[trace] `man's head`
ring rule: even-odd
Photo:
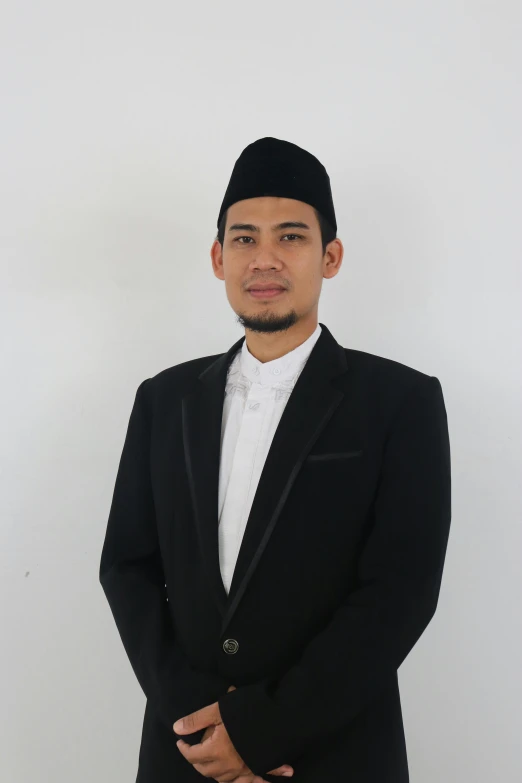
[[[214,275],[225,282],[227,297],[241,324],[247,329],[258,332],[274,332],[286,330],[299,321],[317,322],[318,303],[323,279],[336,276],[342,262],[343,248],[335,230],[316,208],[305,202],[291,198],[272,196],[260,196],[237,201],[229,206],[221,217],[217,236],[211,248],[211,256]],[[258,285],[263,286],[273,284],[283,289],[274,296],[256,295],[252,290]]]

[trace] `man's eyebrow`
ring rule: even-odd
[[[283,229],[294,228],[298,228],[306,230],[310,230],[310,226],[304,222],[298,221],[286,221],[272,226],[272,231],[275,232]],[[235,223],[228,227],[228,231],[233,231],[237,230],[255,232],[259,232],[259,227],[252,224],[244,223]]]

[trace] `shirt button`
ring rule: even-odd
[[[279,375],[281,371],[279,367],[278,369],[277,367],[273,369],[273,374],[278,375]]]
[[[223,644],[223,648],[225,652],[229,654],[233,654],[237,652],[239,645],[236,639],[227,639]]]
[[[260,371],[258,367],[254,367],[254,370],[253,370],[256,375],[260,375],[259,374]]]
[[[256,403],[249,403],[249,408],[255,410],[259,407],[260,403],[258,402],[254,402]]]

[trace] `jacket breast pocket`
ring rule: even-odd
[[[330,460],[354,458],[362,456],[363,451],[361,449],[355,450],[340,452],[329,452],[315,453],[309,454],[305,461],[308,462]]]

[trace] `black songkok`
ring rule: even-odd
[[[337,226],[329,177],[325,168],[315,156],[298,146],[290,142],[271,137],[264,137],[247,146],[236,161],[219,213],[217,223],[218,227],[223,214],[229,206],[241,200],[263,196],[276,196],[294,199],[307,203],[316,208],[337,232]]]

